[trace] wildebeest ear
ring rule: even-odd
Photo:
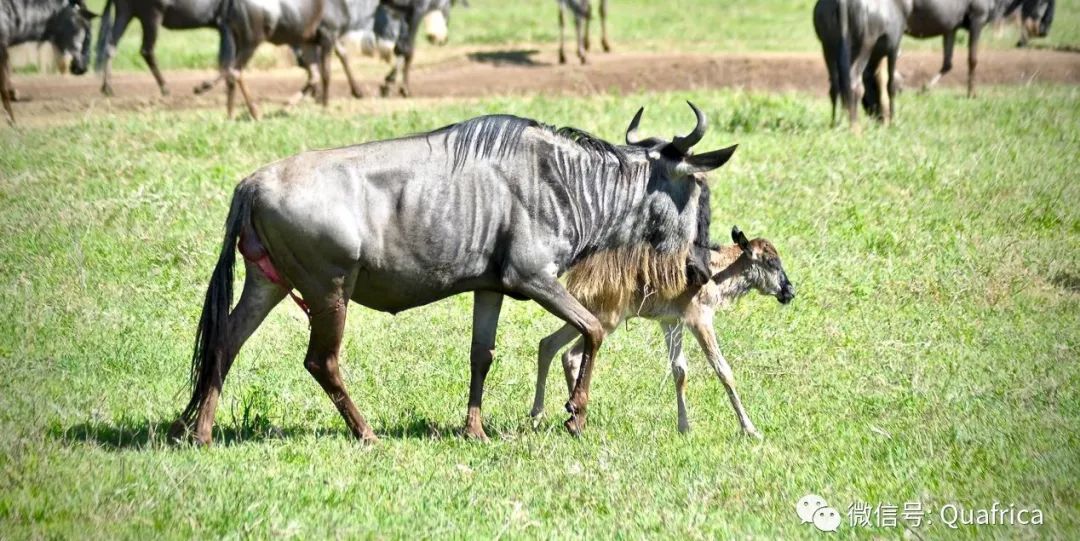
[[[685,174],[702,173],[710,171],[720,167],[726,163],[737,149],[737,144],[726,148],[685,157],[677,167],[679,171]]]
[[[752,251],[752,249],[749,241],[745,235],[737,226],[733,226],[731,233],[732,240],[742,249],[742,251],[750,255]]]

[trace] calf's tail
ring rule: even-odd
[[[247,183],[242,183],[235,189],[226,223],[224,239],[218,260],[210,279],[196,333],[190,369],[190,378],[192,389],[192,397],[180,417],[188,422],[193,420],[201,403],[208,395],[212,387],[220,387],[222,380],[222,358],[228,343],[228,318],[233,296],[233,274],[238,239],[243,228],[250,223],[253,187]]]
[[[99,27],[99,34],[95,49],[95,58],[94,67],[95,71],[99,72],[103,70],[107,48],[110,40],[113,24],[113,0],[107,0],[102,12]]]

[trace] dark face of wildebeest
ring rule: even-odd
[[[795,298],[795,288],[788,278],[784,270],[778,253],[773,245],[767,240],[759,238],[750,240],[736,227],[732,229],[732,239],[750,260],[751,266],[750,278],[752,287],[763,294],[775,297],[782,304],[789,304]]]
[[[98,15],[88,11],[81,1],[73,1],[50,20],[48,31],[52,43],[64,54],[71,57],[69,69],[74,75],[82,75],[87,71],[91,46],[91,20]]]

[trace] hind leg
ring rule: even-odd
[[[559,64],[566,64],[566,58],[564,49],[565,33],[565,7],[563,3],[559,1],[559,12],[558,16],[559,26]]]
[[[474,295],[472,341],[470,355],[471,374],[467,416],[464,431],[465,437],[481,440],[488,440],[482,425],[481,411],[484,383],[493,359],[497,327],[503,299],[503,294],[487,291],[477,291]]]
[[[607,0],[601,0],[599,10],[601,25],[602,38],[601,41],[604,52],[610,52],[611,48],[608,36],[606,20],[607,12]]]
[[[339,369],[339,352],[346,319],[348,296],[345,291],[338,291],[322,300],[312,303],[310,342],[304,364],[307,370],[324,390],[340,413],[354,437],[368,443],[375,443],[378,439],[347,393]]]
[[[223,383],[240,348],[258,327],[269,313],[287,294],[285,289],[269,281],[262,272],[252,264],[245,262],[246,272],[244,287],[239,301],[228,317],[228,340],[222,351],[216,351],[214,357],[218,367],[217,375],[210,380],[209,390],[199,405],[195,421],[194,435],[196,442],[208,446],[212,440],[212,426]],[[171,440],[179,440],[189,428],[187,419],[181,418],[172,425],[169,436]]]
[[[11,104],[11,96],[9,90],[8,52],[5,45],[0,44],[0,98],[8,123],[14,125],[15,121]]]
[[[150,18],[143,20],[143,37],[140,52],[152,73],[159,87],[160,93],[166,97],[169,93],[166,83],[156,61],[154,53],[154,49],[162,17],[162,12],[154,10],[154,15]]]

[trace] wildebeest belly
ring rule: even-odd
[[[919,38],[939,36],[953,30],[962,24],[969,5],[968,0],[914,0],[907,22],[906,34]]]
[[[162,24],[165,28],[174,29],[190,29],[214,26],[216,17],[222,4],[222,0],[172,0],[162,2],[163,13]]]
[[[366,269],[361,269],[358,274],[351,298],[355,302],[373,309],[391,313],[395,313],[421,306],[461,293],[478,289],[486,289],[499,290],[497,280],[481,277],[463,279],[451,284],[431,283],[423,276],[408,276],[398,272],[391,272]]]

